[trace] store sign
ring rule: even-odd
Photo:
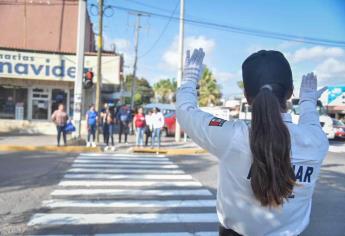
[[[74,81],[76,70],[76,55],[45,53],[35,53],[20,51],[4,50],[0,50],[0,77],[15,78],[34,79],[55,80]],[[120,61],[118,56],[104,56],[102,62],[102,67],[103,83],[112,84],[119,84],[119,79]],[[96,72],[97,64],[97,56],[85,56],[84,62],[85,70],[92,70],[95,74],[95,81],[97,81],[97,76]]]
[[[344,106],[345,104],[345,86],[328,86],[328,105],[337,106]]]

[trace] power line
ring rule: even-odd
[[[152,45],[146,52],[139,56],[139,58],[141,58],[145,56],[151,52],[157,45],[166,31],[172,19],[172,18],[176,11],[179,5],[179,1],[177,1],[177,3],[168,20],[166,24],[158,37],[154,42]]]
[[[170,12],[170,10],[168,9],[162,8],[149,4],[145,3],[135,0],[126,0],[126,1],[134,3],[138,5],[139,5],[153,9],[162,11],[167,12],[171,13]]]
[[[185,23],[189,24],[222,31],[242,34],[265,38],[277,39],[282,40],[293,41],[302,43],[318,45],[331,46],[345,47],[345,41],[341,41],[325,39],[312,37],[299,36],[290,34],[286,34],[268,31],[264,30],[260,30],[249,28],[233,25],[228,25],[219,23],[196,20],[188,18],[184,18]],[[118,10],[130,12],[140,12],[144,14],[149,14],[156,17],[162,18],[166,18],[177,21],[180,19],[178,17],[161,14],[147,11],[143,11],[114,5],[108,5]]]
[[[234,25],[228,25],[224,24],[193,19],[189,18],[185,18],[184,21],[188,24],[206,28],[228,32],[248,35],[256,37],[268,38],[275,39],[298,42],[308,44],[328,46],[335,46],[345,48],[345,41],[341,41],[333,40],[311,37],[299,36],[290,34],[286,34],[274,32],[263,30],[257,30],[252,28],[248,28]],[[105,9],[113,8],[119,10],[129,12],[140,12],[144,14],[149,14],[161,18],[166,18],[170,19],[169,21],[173,20],[178,21],[179,19],[178,17],[161,14],[147,11],[143,11],[124,7],[113,5],[106,5]],[[15,2],[3,0],[4,1],[0,1],[0,5],[23,5],[23,2]],[[55,3],[33,2],[29,4],[35,6],[42,5],[61,5],[64,3]],[[160,8],[133,0],[128,0],[136,3],[141,5],[166,11],[166,9]],[[69,0],[65,2],[68,4],[74,5],[77,3],[73,0]]]

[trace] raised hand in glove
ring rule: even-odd
[[[203,71],[205,67],[203,64],[203,61],[205,54],[202,48],[198,49],[194,49],[192,56],[190,56],[190,51],[188,50],[186,54],[183,76],[182,84],[191,81],[195,83],[196,86],[202,75]]]
[[[308,100],[317,102],[318,99],[327,88],[328,87],[324,87],[319,90],[317,90],[317,78],[315,74],[313,73],[308,73],[307,75],[303,75],[300,90],[300,102]]]

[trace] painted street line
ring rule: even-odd
[[[77,168],[86,168],[90,167],[101,168],[136,168],[147,169],[151,168],[168,169],[176,169],[180,168],[178,166],[173,164],[169,165],[155,165],[131,164],[96,164],[86,163],[84,164],[73,164],[72,167]]]
[[[64,178],[69,179],[158,179],[162,180],[173,179],[184,179],[188,180],[192,179],[192,175],[181,175],[183,174],[177,175],[167,175],[169,174],[163,175],[144,175],[146,174],[140,175],[136,175],[128,174],[130,175],[122,174],[65,174]]]
[[[218,236],[218,232],[216,231],[211,231],[205,232],[207,231],[203,232],[197,232],[193,233],[187,232],[162,232],[156,233],[158,232],[142,233],[115,233],[97,234],[92,234],[95,236]],[[50,234],[48,235],[43,235],[46,236],[75,236],[72,234],[66,234],[54,235]],[[28,236],[32,236],[34,235],[30,235]]]
[[[329,152],[341,153],[345,152],[345,145],[338,146],[330,145],[329,148]]]
[[[36,213],[32,218],[28,224],[29,226],[40,225],[76,225],[99,224],[148,224],[155,223],[153,224],[162,223],[218,223],[217,213],[199,213],[195,214],[190,213],[152,214],[108,214],[81,214],[45,213]]]
[[[123,164],[152,164],[159,165],[174,164],[173,162],[169,161],[152,161],[140,160],[136,161],[132,160],[133,161],[129,160],[75,160],[74,163],[87,163],[102,164],[106,163],[113,164],[118,164],[122,163]]]
[[[120,233],[110,234],[95,234],[95,236],[217,236],[220,234],[216,231],[212,232],[197,232],[193,233],[187,232],[170,232],[152,233],[124,233],[118,234]]]
[[[144,160],[145,161],[169,161],[169,158],[160,158],[142,157],[121,157],[123,156],[115,157],[109,157],[103,156],[101,157],[77,157],[76,161],[77,160],[100,160],[98,159],[105,160],[121,160],[138,161],[138,160],[140,161]]]
[[[96,168],[90,169],[92,168],[73,168],[66,171],[69,173],[78,173],[82,172],[91,173],[95,172],[102,173],[133,173],[156,174],[154,173],[163,174],[184,174],[184,171],[180,170],[168,170],[170,169],[165,170],[161,170],[143,169],[124,169],[126,168],[118,169],[112,169]]]
[[[83,186],[87,187],[104,186],[118,186],[139,187],[200,187],[203,185],[199,182],[195,181],[173,181],[169,182],[163,181],[108,181],[110,180],[104,181],[74,180],[70,181],[64,180],[66,181],[62,181],[57,185],[66,187],[69,186]]]
[[[55,190],[50,194],[53,196],[70,196],[89,195],[87,196],[96,195],[103,195],[118,196],[122,195],[147,196],[181,196],[185,195],[202,196],[212,196],[212,194],[209,190],[205,189],[175,190],[145,190],[139,189],[141,190],[131,189],[58,189],[60,190]]]
[[[93,200],[95,201],[87,200],[63,200],[57,199],[55,200],[48,200],[43,202],[43,207],[54,208],[60,208],[64,207],[68,208],[70,207],[91,208],[104,207],[123,208],[134,207],[138,208],[143,207],[148,208],[146,207],[153,208],[164,208],[193,207],[216,207],[216,200],[129,200],[125,201],[117,200]]]
[[[154,158],[159,157],[157,158],[166,157],[165,155],[160,155],[162,154],[156,155],[149,155],[127,154],[118,154],[100,153],[82,153],[78,156],[95,157],[130,157],[139,158],[137,157],[144,158]]]

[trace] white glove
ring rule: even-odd
[[[310,100],[315,101],[317,101],[325,90],[327,90],[327,87],[324,87],[319,90],[317,90],[317,79],[316,75],[313,74],[315,73],[308,73],[307,75],[303,75],[300,90],[300,101]]]
[[[186,82],[191,81],[197,84],[199,81],[202,75],[203,71],[205,67],[203,64],[203,60],[205,55],[202,48],[198,49],[194,49],[192,56],[190,58],[190,51],[188,50],[186,54],[185,64],[184,66],[183,79],[182,83]]]

